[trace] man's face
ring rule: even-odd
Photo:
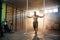
[[[34,10],[34,15],[36,15],[36,12]]]

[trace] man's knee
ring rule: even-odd
[[[36,31],[38,31],[38,28],[33,29]]]

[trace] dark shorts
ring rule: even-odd
[[[38,28],[38,22],[33,22],[33,26],[35,28],[33,29]]]

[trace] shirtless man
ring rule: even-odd
[[[37,34],[38,28],[38,17],[41,18],[42,18],[46,15],[40,16],[36,15],[36,11],[34,11],[34,15],[30,17],[28,15],[27,17],[29,18],[33,18],[33,27],[35,31],[35,34]]]

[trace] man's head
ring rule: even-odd
[[[34,11],[34,15],[36,15],[36,11]]]

